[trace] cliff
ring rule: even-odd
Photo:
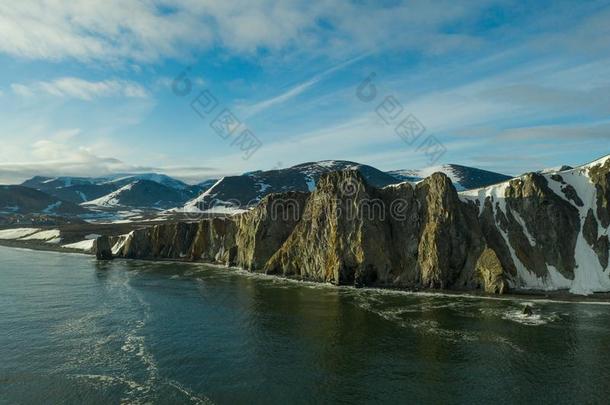
[[[98,240],[98,258],[114,257],[203,261],[241,267],[253,271],[324,282],[362,286],[472,290],[481,289],[490,293],[502,293],[510,289],[565,289],[584,294],[597,291],[610,291],[608,228],[610,224],[610,159],[602,159],[589,165],[556,173],[531,173],[490,187],[458,193],[447,176],[436,173],[417,184],[403,183],[379,189],[369,185],[358,171],[351,170],[329,173],[321,177],[313,193],[296,192],[268,195],[257,206],[245,213],[226,218],[214,218],[195,223],[169,223],[135,231],[117,240]]]

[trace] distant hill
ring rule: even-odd
[[[73,215],[86,214],[88,210],[78,205],[71,202],[59,199],[56,197],[32,188],[16,185],[11,185],[7,186],[0,186],[0,213],[5,214],[26,214],[35,213],[72,216]]]
[[[90,206],[103,206],[107,208],[118,207],[147,207],[141,205],[148,201],[152,201],[152,208],[167,208],[182,204],[198,195],[207,188],[200,185],[190,185],[166,175],[154,173],[144,174],[120,174],[109,176],[92,178],[80,177],[47,177],[37,176],[24,182],[22,186],[33,188],[52,195],[58,198],[78,204],[93,202]],[[123,196],[118,204],[110,204],[120,189]],[[124,190],[122,188],[140,183],[136,188],[128,187]],[[136,196],[136,192],[142,192],[144,195]]]
[[[134,174],[119,174],[101,177],[50,177],[36,176],[24,182],[22,186],[37,190],[52,196],[55,200],[72,203],[72,212],[75,205],[94,211],[126,212],[130,210],[158,211],[167,210],[192,212],[207,211],[213,208],[230,212],[234,209],[243,209],[257,204],[262,198],[271,193],[291,191],[310,192],[314,190],[320,176],[330,172],[355,169],[361,173],[368,183],[376,187],[381,187],[405,181],[417,182],[437,171],[447,174],[452,180],[459,191],[483,187],[510,179],[511,176],[466,166],[452,164],[415,170],[407,169],[384,172],[373,167],[355,162],[338,160],[310,162],[283,169],[249,172],[239,175],[207,180],[195,185],[190,185],[166,175],[154,173]]]
[[[422,169],[409,170],[394,170],[387,173],[402,181],[418,182],[429,176],[435,172],[441,172],[447,175],[452,181],[457,190],[460,191],[484,187],[511,179],[514,177],[494,172],[471,167],[453,164],[445,164],[447,165],[435,166]]]
[[[196,198],[186,203],[182,210],[189,211],[203,211],[224,206],[229,206],[235,208],[242,208],[251,206],[256,204],[265,196],[271,193],[293,191],[312,192],[321,174],[349,169],[357,169],[372,186],[381,187],[400,182],[396,178],[373,167],[349,161],[330,160],[326,161],[305,163],[288,168],[275,170],[250,172],[237,176],[228,176],[219,180],[205,192]]]
[[[183,189],[177,189],[149,180],[137,180],[127,184],[108,194],[93,200],[81,203],[82,206],[93,208],[133,208],[166,209],[178,206],[184,203],[193,197],[193,193],[187,188]]]

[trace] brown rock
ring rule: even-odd
[[[507,273],[504,269],[495,251],[489,248],[485,248],[478,259],[476,265],[476,272],[485,292],[492,294],[504,294],[508,289],[508,284],[505,278]]]

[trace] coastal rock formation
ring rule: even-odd
[[[407,182],[382,188],[372,187],[358,170],[347,170],[328,173],[320,177],[313,193],[297,192],[270,194],[249,211],[229,217],[205,219],[197,223],[168,223],[137,230],[110,242],[113,255],[126,258],[175,259],[218,263],[264,273],[337,284],[365,286],[470,290],[480,288],[489,293],[503,293],[511,289],[569,289],[573,292],[585,294],[597,291],[610,291],[608,230],[610,218],[610,157],[578,168],[546,173],[530,173],[509,181],[480,189],[458,193],[448,177],[441,173],[435,173],[414,186]],[[108,247],[103,240],[98,240],[98,255],[107,255]]]
[[[111,249],[111,245],[109,236],[100,236],[94,241],[92,250],[96,255],[97,260],[113,260],[113,255]]]
[[[476,264],[476,269],[477,275],[482,285],[484,291],[491,294],[503,294],[508,288],[505,276],[506,273],[495,251],[487,247],[482,253]]]
[[[284,194],[273,194],[265,197],[257,207],[243,214],[229,218],[212,218],[196,223],[185,223],[181,222],[162,224],[134,231],[123,239],[115,241],[121,245],[114,250],[117,256],[128,258],[200,260],[234,266],[238,266],[251,270],[260,270],[267,261],[282,245],[300,219],[307,195],[306,193],[292,192]]]
[[[561,172],[529,173],[507,182],[477,190],[470,190],[459,194],[461,199],[479,208],[479,220],[488,246],[494,250],[503,269],[505,279],[511,288],[549,290],[568,289],[574,293],[583,294],[610,291],[610,271],[608,267],[609,246],[608,237],[610,212],[608,207],[610,184],[610,156],[576,168],[567,168]]]
[[[421,273],[421,282],[423,286],[434,288],[446,288],[454,286],[465,288],[472,288],[475,283],[474,270],[477,258],[484,247],[484,243],[476,214],[476,210],[460,201],[456,191],[451,182],[446,176],[436,173],[417,185],[416,192],[417,200],[422,208],[420,215],[423,224],[418,250],[418,266]]]
[[[301,219],[308,194],[301,192],[289,192],[281,194],[273,194],[266,196],[255,209],[248,213],[236,217],[235,221],[237,226],[236,243],[238,247],[236,261],[238,266],[254,271],[262,269],[270,258],[285,242]]]
[[[578,209],[570,202],[553,192],[548,186],[548,181],[543,175],[535,173],[529,173],[517,179],[511,180],[505,192],[506,204],[507,231],[510,244],[514,249],[518,258],[528,271],[539,277],[546,275],[548,265],[552,266],[567,279],[574,279],[576,241],[580,230],[580,221]]]
[[[473,277],[475,260],[483,243],[475,215],[469,215],[469,206],[460,202],[454,187],[445,175],[437,173],[415,187],[407,183],[381,190],[370,187],[357,172],[344,171],[331,174],[320,180],[318,187],[307,202],[302,220],[279,251],[271,258],[264,270],[269,273],[340,284],[353,284],[357,286],[387,286],[449,288],[474,286],[475,281]]]
[[[195,223],[179,223],[163,224],[135,231],[121,240],[116,240],[113,250],[116,256],[128,258],[200,260],[241,267],[249,270],[338,284],[446,288],[474,288],[477,284],[475,265],[484,242],[476,216],[476,210],[459,200],[456,190],[445,175],[437,173],[414,187],[408,183],[380,189],[369,186],[358,171],[332,172],[321,178],[315,191],[311,194],[295,192],[269,195],[255,208],[245,213],[228,218],[214,218]]]
[[[390,265],[387,255],[382,247],[385,231],[380,222],[366,215],[375,215],[373,206],[377,204],[376,197],[366,185],[361,175],[357,171],[333,172],[321,178],[316,189],[307,201],[302,218],[286,242],[265,267],[265,272],[339,284],[363,283],[377,278],[377,272],[386,270]],[[367,202],[370,209],[365,215],[363,202]]]
[[[200,222],[197,226],[197,233],[191,247],[189,254],[184,257],[188,257],[192,260],[200,260],[228,265],[234,265],[237,251],[236,238],[236,223],[228,218],[213,218]]]

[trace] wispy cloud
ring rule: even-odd
[[[12,90],[15,94],[26,97],[45,95],[67,98],[74,98],[88,101],[102,97],[115,97],[119,96],[131,98],[144,98],[148,96],[148,93],[144,87],[134,82],[114,79],[101,81],[89,81],[74,77],[66,77],[48,81],[41,81],[28,84],[23,84],[15,83],[11,85]]]
[[[522,140],[545,140],[553,139],[557,140],[568,139],[577,140],[596,139],[605,141],[610,140],[610,123],[605,122],[592,125],[556,125],[534,126],[506,129],[499,134],[499,138],[513,141]]]
[[[298,96],[327,77],[336,72],[364,58],[367,55],[361,55],[334,66],[318,74],[306,81],[297,85],[278,95],[270,98],[242,108],[245,117],[250,117],[272,107],[286,102]]]

